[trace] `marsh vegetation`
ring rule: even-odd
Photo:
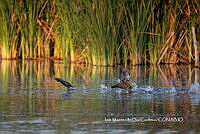
[[[169,0],[165,1],[155,0],[103,0],[99,1],[95,0],[37,0],[30,1],[16,0],[0,0],[0,59],[44,59],[48,58],[55,59],[62,59],[67,62],[83,63],[87,64],[98,65],[111,66],[119,64],[149,64],[172,63],[194,63],[194,50],[192,36],[192,26],[196,27],[197,45],[200,38],[200,2],[197,0]]]

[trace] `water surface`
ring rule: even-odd
[[[123,67],[119,66],[113,68],[109,67],[105,67],[74,65],[64,64],[60,61],[53,62],[51,61],[8,61],[0,61],[0,133],[78,133],[82,134],[86,133],[137,133],[135,134],[152,133],[162,134],[165,133],[196,133],[200,131],[200,77],[200,71],[190,66],[182,65],[144,66],[134,66],[128,67],[131,73],[131,80],[136,83],[130,94],[120,89],[111,89],[110,86],[117,82]],[[59,83],[54,80],[56,76],[72,83],[78,89],[69,91]]]

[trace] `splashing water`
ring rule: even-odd
[[[190,87],[190,88],[189,92],[194,93],[195,93],[199,94],[200,92],[200,84],[198,83],[196,84],[192,84]]]

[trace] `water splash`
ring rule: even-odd
[[[192,105],[198,105],[200,102],[200,85],[198,82],[197,84],[193,84],[190,86],[190,90],[189,91],[190,95],[188,96],[190,96],[190,100]]]
[[[101,84],[100,87],[101,90],[108,90],[108,87],[105,85]]]
[[[104,94],[105,93],[110,89],[105,85],[101,84],[99,90],[100,88],[100,93]]]
[[[198,83],[196,84],[192,84],[190,87],[190,88],[189,92],[192,93],[198,93],[199,95],[200,91],[200,84]]]
[[[170,87],[172,88],[165,89],[165,91],[164,92],[168,94],[176,94],[177,92],[175,87]]]
[[[64,94],[69,97],[76,92],[80,93],[78,94],[86,95],[90,92],[96,91],[97,94],[108,95],[116,94],[121,95],[125,93],[125,94],[133,96],[141,95],[144,97],[152,96],[153,97],[160,95],[164,96],[165,95],[175,95],[192,94],[200,94],[200,85],[198,84],[193,84],[189,87],[174,87],[176,86],[168,87],[156,87],[149,85],[143,85],[141,86],[137,85],[133,80],[133,88],[131,89],[131,93],[130,91],[118,88],[112,88],[103,83],[105,83],[106,82],[104,82],[95,88],[88,88],[83,85],[81,86],[83,87],[78,88],[75,90],[66,90]],[[108,84],[110,84],[111,83],[106,83]],[[194,97],[194,96],[195,95],[191,96]],[[196,95],[195,98],[197,97]]]

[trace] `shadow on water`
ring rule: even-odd
[[[200,71],[196,68],[192,68],[188,65],[171,65],[173,64],[158,66],[135,66],[129,67],[131,75],[131,80],[135,81],[135,86],[131,94],[121,89],[111,89],[110,86],[117,82],[123,67],[118,66],[114,68],[108,67],[83,66],[79,65],[65,65],[61,62],[45,61],[14,61],[6,60],[0,62],[0,132],[15,132],[19,133],[23,132],[48,133],[58,133],[62,132],[79,133],[127,133],[131,132],[140,133],[148,133],[193,132],[199,131],[200,119],[200,90],[199,81]],[[54,80],[56,76],[72,83],[78,89],[72,90],[68,90],[59,83]]]

